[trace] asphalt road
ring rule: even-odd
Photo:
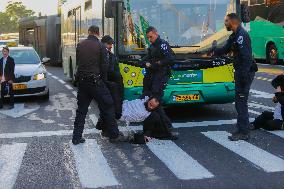
[[[45,101],[35,98],[25,98],[17,99],[16,109],[12,111],[5,110],[0,112],[0,188],[7,189],[12,188],[43,189],[98,188],[151,188],[155,189],[192,188],[200,189],[204,188],[233,189],[249,188],[254,189],[267,188],[284,189],[284,131],[275,132],[271,133],[260,129],[251,133],[251,139],[247,142],[229,142],[226,137],[229,133],[233,132],[236,114],[233,104],[215,105],[197,105],[182,107],[171,107],[166,110],[180,134],[179,140],[173,142],[169,141],[154,141],[146,145],[134,145],[126,143],[112,144],[100,136],[98,131],[94,129],[98,110],[93,103],[86,121],[85,132],[87,143],[83,145],[74,146],[70,143],[76,107],[76,90],[64,75],[62,69],[57,67],[48,67],[50,90],[50,101]],[[265,110],[273,110],[274,105],[271,100],[274,92],[269,82],[277,75],[284,71],[284,67],[278,66],[260,65],[260,70],[257,74],[253,84],[249,101],[249,108],[251,120]],[[132,126],[131,129],[140,130],[140,126]],[[122,126],[120,130],[127,130]]]

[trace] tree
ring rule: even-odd
[[[36,13],[35,12],[26,8],[27,7],[23,5],[22,2],[12,2],[10,1],[6,7],[4,12],[0,13],[0,33],[15,32],[17,32],[19,27],[18,23],[21,18],[32,16]]]
[[[5,12],[0,12],[0,34],[3,33],[9,33],[11,30],[10,25],[11,27],[10,23],[9,19],[8,18],[7,20],[8,16]]]

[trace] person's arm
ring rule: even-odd
[[[282,105],[284,105],[284,91],[283,93],[280,86],[278,86],[276,90],[275,96],[278,102]]]
[[[163,58],[158,62],[158,65],[163,66],[168,66],[172,65],[175,59],[174,53],[173,52],[169,44],[167,43],[162,43],[160,47],[161,53],[163,54]]]
[[[7,82],[11,84],[12,84],[14,79],[16,78],[14,78],[15,76],[15,63],[13,58],[11,58],[11,64],[10,62],[11,66],[11,74],[12,78]]]
[[[231,36],[226,42],[224,46],[222,47],[213,49],[213,54],[218,56],[226,54],[230,52],[231,51],[232,41]]]
[[[248,49],[251,49],[250,44],[251,46],[249,36],[247,33],[241,33],[237,38],[237,44],[239,56],[241,57],[241,64],[245,64],[248,66],[243,66],[243,69],[246,69],[242,71],[245,72],[242,74],[247,75],[251,67],[252,61],[251,56],[252,58],[252,52]]]
[[[105,46],[101,43],[101,54],[100,69],[101,77],[103,81],[107,81],[108,68],[109,64],[109,55],[107,50]]]
[[[149,68],[151,65],[150,60],[151,62],[151,55],[150,48],[147,49],[147,54],[138,62],[133,63],[132,65],[137,67],[144,68]]]

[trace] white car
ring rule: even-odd
[[[33,47],[10,47],[10,57],[14,58],[15,64],[15,80],[13,85],[15,97],[26,96],[40,96],[44,99],[49,100],[49,89],[48,85],[47,72],[45,67],[43,64],[50,60],[48,58],[44,58],[41,61],[39,56]]]

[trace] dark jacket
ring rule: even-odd
[[[151,44],[149,48],[148,47],[148,52],[146,56],[144,57],[143,58],[140,66],[142,67],[146,67],[146,62],[152,63],[151,64],[151,68],[148,70],[153,71],[159,71],[162,69],[170,69],[170,67],[173,63],[175,58],[174,53],[171,48],[167,41],[164,40],[159,37],[155,42],[156,43]],[[157,61],[160,61],[160,64],[156,64]]]
[[[6,81],[10,81],[10,80],[14,81],[15,77],[15,63],[13,58],[9,56],[8,55],[7,60],[4,70],[4,74],[5,78]],[[3,74],[3,56],[0,60],[0,79],[2,78]]]
[[[237,29],[236,33],[232,33],[226,43],[222,48],[218,48],[214,49],[214,54],[219,55],[227,54],[228,53],[232,51],[234,55],[234,61],[235,59],[234,67],[236,71],[237,72],[242,76],[247,76],[250,71],[255,71],[257,70],[252,70],[252,66],[254,61],[252,53],[251,40],[248,33],[247,32],[243,27],[239,26]]]
[[[109,60],[108,73],[108,81],[116,82],[117,83],[121,84],[123,79],[121,74],[120,71],[119,65],[118,61],[116,57],[112,52],[108,52],[109,56]]]
[[[277,77],[273,79],[271,83],[272,85],[275,89],[279,86],[280,86],[283,91],[284,89],[284,75],[278,75]],[[277,100],[281,105],[281,114],[283,119],[284,117],[284,92],[279,92],[275,93],[275,95],[277,99]]]
[[[107,80],[108,62],[108,54],[106,49],[104,45],[100,42],[98,38],[90,35],[87,39],[81,42],[77,45],[76,54],[76,59],[78,67],[77,70],[77,76],[79,77],[83,75],[85,76],[92,75],[100,75],[103,80],[105,81]]]

